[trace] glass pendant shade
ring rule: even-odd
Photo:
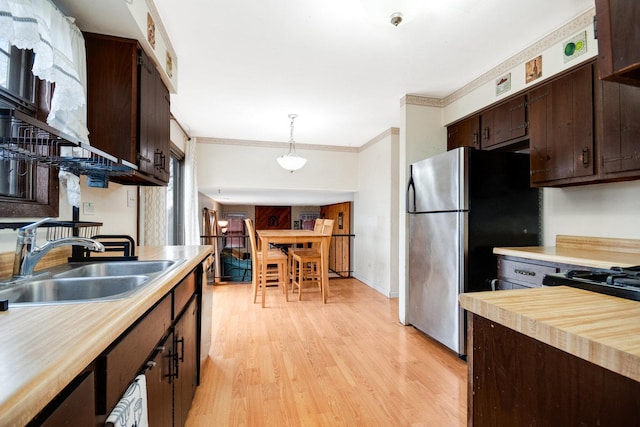
[[[281,167],[292,172],[301,169],[306,163],[306,161],[308,160],[293,153],[289,152],[288,154],[278,157],[277,161]]]

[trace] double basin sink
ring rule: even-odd
[[[160,260],[158,261],[105,261],[90,263],[72,263],[56,267],[36,273],[33,277],[9,282],[0,282],[0,300],[8,300],[10,305],[60,304],[69,303],[110,301],[129,297],[149,284],[156,278],[169,272],[184,261]]]

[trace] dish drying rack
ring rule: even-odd
[[[56,167],[77,175],[86,175],[90,177],[107,178],[111,176],[122,176],[131,175],[138,169],[136,165],[115,157],[101,150],[81,142],[18,110],[7,108],[0,108],[0,159],[33,162],[41,166]]]

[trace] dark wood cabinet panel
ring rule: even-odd
[[[598,43],[598,68],[602,79],[640,87],[640,36],[638,30],[638,24],[640,20],[640,5],[637,1],[621,0],[595,0],[596,12],[596,28]]]
[[[507,143],[511,143],[526,136],[527,132],[526,107],[526,99],[524,94],[513,98],[506,102],[481,113],[481,148],[485,149]]]
[[[99,366],[105,368],[98,373],[102,373],[98,377],[99,395],[105,395],[105,408],[99,407],[100,413],[107,414],[114,408],[120,398],[163,336],[171,325],[171,297],[167,296],[150,312],[146,315],[109,351],[99,359]]]
[[[85,34],[85,45],[87,52],[87,115],[90,143],[94,146],[114,156],[127,161],[133,164],[137,164],[136,158],[137,136],[137,96],[138,90],[137,67],[138,49],[137,42],[90,34]]]
[[[92,426],[95,422],[94,379],[94,374],[92,370],[81,375],[71,384],[67,388],[68,390],[63,391],[59,397],[61,400],[59,403],[53,402],[54,406],[57,403],[57,407],[43,420],[34,420],[28,425],[44,427],[58,427],[75,425],[80,426]]]
[[[595,95],[596,99],[596,136],[599,147],[599,160],[600,174],[604,179],[617,177],[636,176],[640,175],[640,87],[626,85],[604,81],[596,81]]]
[[[291,223],[291,206],[255,206],[255,226],[256,230],[267,229],[288,229],[292,228]]]
[[[175,340],[174,350],[176,353],[176,373],[174,387],[174,425],[179,426],[184,426],[188,412],[198,384],[198,365],[197,342],[197,333],[196,329],[198,312],[197,302],[194,298],[187,308],[182,316],[175,326],[174,338]]]
[[[469,356],[468,409],[468,425],[473,427],[492,426],[611,426],[634,425],[640,416],[640,383],[613,372],[477,315],[468,314]]]
[[[148,404],[148,408],[149,426],[168,427],[173,427],[173,406],[172,383],[173,361],[172,352],[173,334],[170,334],[157,348],[157,352],[151,361],[151,367],[146,373]]]
[[[593,176],[595,172],[593,159],[594,151],[593,116],[592,65],[590,64],[534,89],[528,95],[529,132],[531,172],[531,181],[533,186],[542,186],[554,181],[558,184],[569,184],[576,178]]]
[[[152,185],[164,185],[168,182],[169,174],[170,102],[169,93],[151,59],[135,40],[90,33],[84,33],[87,56],[87,116],[91,144],[97,148],[137,166],[139,170],[131,175],[111,176],[113,181],[125,184]]]
[[[447,128],[447,150],[450,150],[461,147],[470,147],[478,149],[480,148],[480,115],[475,115],[450,125]]]

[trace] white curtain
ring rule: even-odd
[[[74,23],[74,19],[66,17],[50,0],[0,0],[0,40],[22,49],[33,49],[35,56],[32,73],[40,78],[56,84],[47,121],[49,125],[71,136],[77,137],[81,142],[88,143],[88,132],[86,124],[86,61],[84,40],[80,31]]]
[[[185,245],[200,245],[200,213],[198,207],[197,171],[196,146],[196,138],[191,138],[185,142],[185,173],[184,186],[185,228],[184,233],[185,241]]]
[[[143,210],[143,218],[142,223],[144,228],[143,240],[139,243],[144,246],[163,246],[167,244],[167,187],[159,186],[161,187],[142,187],[143,201],[144,205]]]

